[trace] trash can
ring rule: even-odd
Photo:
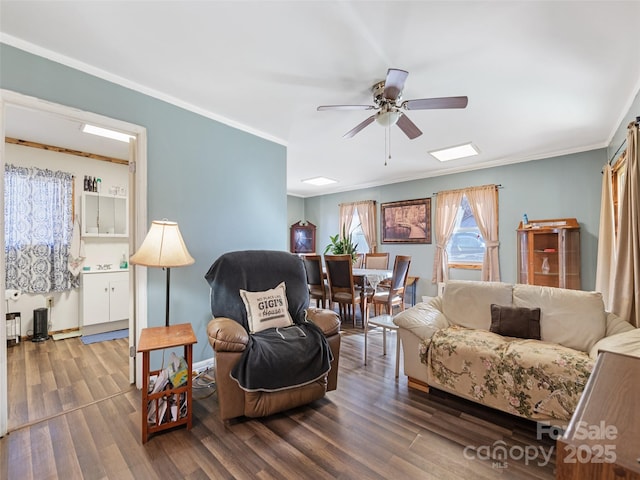
[[[33,319],[34,317],[33,326],[34,324],[32,342],[38,342],[45,341],[49,338],[48,333],[48,312],[47,308],[38,308],[33,311]]]

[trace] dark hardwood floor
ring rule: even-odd
[[[32,356],[35,361],[17,361],[10,369],[10,399],[13,425],[23,424],[0,440],[0,478],[15,479],[83,478],[92,479],[202,479],[206,478],[271,479],[490,479],[495,478],[554,479],[555,450],[547,463],[540,454],[554,450],[551,439],[537,440],[535,424],[436,392],[428,394],[407,389],[406,377],[394,380],[394,341],[388,339],[388,355],[382,356],[381,332],[371,332],[368,366],[362,366],[363,330],[346,326],[343,334],[338,389],[310,405],[262,419],[245,419],[224,423],[218,418],[216,392],[207,388],[194,390],[194,426],[189,432],[183,427],[152,436],[144,446],[140,440],[140,392],[127,385],[126,340],[84,346],[76,339],[27,345],[21,354],[16,346],[9,349],[9,363],[13,365],[11,357]],[[504,446],[508,455],[502,462],[488,458],[489,454],[500,455]],[[63,374],[58,372],[57,363],[66,361],[70,366]],[[524,457],[535,450],[539,456],[534,459]]]

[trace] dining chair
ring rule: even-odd
[[[316,306],[320,308],[326,308],[327,303],[331,307],[330,295],[329,288],[324,278],[322,263],[322,257],[319,255],[305,255],[303,258],[310,298],[315,299],[316,301]]]
[[[365,254],[364,268],[368,269],[372,269],[387,270],[389,263],[389,253],[387,252],[385,253],[369,253]]]
[[[382,291],[373,293],[366,301],[371,303],[374,309],[374,314],[378,315],[382,306],[385,306],[385,312],[391,316],[394,306],[398,306],[402,312],[405,308],[404,299],[404,294],[408,277],[408,273],[411,260],[411,256],[396,255],[394,263],[393,273],[387,289],[386,288]],[[368,307],[366,313],[368,316]]]
[[[355,311],[356,305],[360,305],[361,315],[364,320],[366,298],[360,291],[355,289],[353,273],[353,258],[348,254],[344,255],[326,255],[324,256],[331,301],[339,303],[339,313],[342,320],[351,319],[354,326],[356,325],[355,316]]]
[[[365,255],[361,253],[358,253],[355,261],[353,264],[353,268],[364,268],[364,259]]]

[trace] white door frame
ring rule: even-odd
[[[147,217],[147,143],[146,128],[93,113],[27,96],[10,90],[0,89],[0,137],[2,141],[0,148],[0,192],[0,231],[4,232],[4,179],[6,107],[12,105],[53,113],[74,121],[84,122],[129,133],[135,137],[133,157],[135,161],[135,175],[130,175],[129,190],[134,210],[130,216],[130,226],[129,247],[131,253],[142,242],[148,230]],[[134,267],[129,270],[130,281],[129,332],[135,332],[135,335],[129,335],[129,344],[135,356],[129,360],[130,383],[136,382],[137,387],[141,388],[141,356],[135,352],[141,329],[147,327],[147,268]],[[0,437],[6,435],[8,428],[8,396],[6,331],[4,318],[6,313],[5,290],[5,274],[0,276],[0,321],[1,325],[0,330]],[[0,272],[5,272],[5,261],[4,254],[0,254]],[[4,234],[1,241],[4,247]]]

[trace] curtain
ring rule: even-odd
[[[466,189],[464,191],[481,234],[485,242],[486,249],[483,260],[482,273],[481,281],[500,281],[499,263],[498,246],[499,248],[498,233],[498,193],[495,185],[486,185],[484,186]]]
[[[43,293],[68,290],[78,286],[78,279],[74,277],[68,269],[68,260],[73,228],[72,208],[73,190],[73,175],[64,172],[14,166],[7,164],[5,168],[5,245],[6,267],[6,289],[14,289],[28,293]]]
[[[628,126],[627,143],[627,165],[626,176],[619,199],[618,235],[616,239],[616,248],[617,256],[615,266],[613,270],[615,278],[611,295],[611,308],[613,312],[625,319],[635,326],[640,328],[640,225],[639,221],[640,209],[640,177],[638,169],[639,154],[638,149],[638,124],[632,123]]]
[[[613,284],[614,278],[612,270],[615,266],[616,262],[616,241],[615,226],[614,201],[612,189],[612,167],[607,163],[603,170],[603,175],[600,219],[598,241],[596,280],[595,290],[602,293],[606,310],[611,312],[611,295],[615,289]]]
[[[350,231],[353,218],[353,213],[355,209],[355,203],[348,203],[344,204],[340,204],[339,209],[339,236],[342,240],[343,236],[343,232],[346,232],[347,236]]]
[[[448,258],[446,248],[448,242],[454,230],[457,213],[464,194],[462,190],[439,192],[436,198],[436,216],[434,229],[436,245],[433,267],[432,283],[438,283],[448,280]]]
[[[377,239],[376,216],[376,205],[374,200],[368,200],[370,201],[359,202],[355,203],[361,223],[361,227],[368,245],[369,247],[369,253],[375,253],[377,250]]]

